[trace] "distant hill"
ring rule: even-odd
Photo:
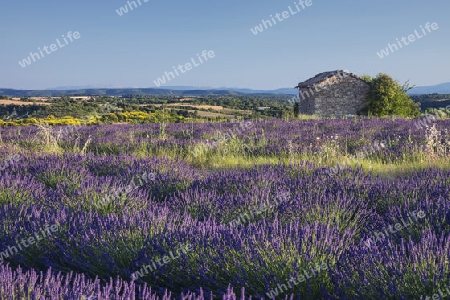
[[[240,88],[219,87],[221,88],[190,86],[171,86],[155,88],[114,87],[102,86],[103,87],[79,86],[71,87],[67,86],[65,87],[56,87],[52,89],[42,90],[17,90],[4,88],[0,88],[0,95],[7,95],[13,97],[43,97],[47,96],[52,97],[82,95],[93,95],[116,96],[131,94],[149,95],[162,96],[166,95],[177,96],[196,96],[219,95],[297,95],[298,91],[293,88],[283,88],[272,90],[259,90]],[[431,86],[418,86],[407,92],[411,95],[438,94],[450,94],[450,82]]]
[[[225,91],[236,92],[244,94],[275,94],[280,95],[278,94],[294,95],[299,94],[297,90],[293,88],[282,88],[274,90],[257,90],[244,88],[222,87],[217,88],[209,87],[179,86],[169,86],[165,87],[159,87],[159,89],[178,90],[182,90],[189,91],[193,90],[206,91]]]
[[[218,90],[178,90],[143,88],[145,89],[137,88],[131,88],[121,89],[115,88],[113,89],[88,89],[66,90],[24,90],[4,89],[0,89],[0,95],[7,95],[11,97],[49,97],[72,96],[81,95],[104,96],[117,96],[133,94],[146,95],[154,95],[191,96],[196,95],[200,96],[205,95],[234,95],[243,94],[234,91]]]
[[[293,95],[297,95],[299,91],[293,88],[282,88],[274,90],[257,90],[249,89],[229,88],[225,88],[223,89],[239,92],[245,94],[280,94]]]
[[[11,97],[56,97],[65,96],[88,95],[118,96],[131,94],[165,96],[163,95],[180,96],[196,96],[219,95],[233,95],[256,94],[272,95],[281,94],[293,95],[297,94],[295,89],[262,90],[240,89],[208,89],[196,87],[189,87],[160,88],[97,88],[77,89],[61,90],[63,89],[41,90],[28,90],[0,89],[0,95],[7,95]]]
[[[121,89],[136,88],[138,87],[124,86],[104,85],[82,85],[78,86],[60,86],[47,88],[44,90],[59,90],[57,91],[64,90],[75,90],[94,89]]]
[[[414,88],[408,92],[408,93],[412,95],[414,94],[418,95],[423,94],[431,94],[435,93],[440,94],[450,94],[450,82],[446,83],[444,83],[432,86],[419,86]]]
[[[431,108],[445,108],[449,106],[450,106],[450,94],[440,94],[434,93],[434,94],[412,95],[411,96],[412,99],[417,102],[421,103],[421,109],[424,110]]]

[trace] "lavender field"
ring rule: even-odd
[[[425,128],[413,120],[355,119],[346,120],[275,121],[228,123],[161,124],[46,127],[0,127],[0,299],[424,299],[450,292],[450,121],[440,121]]]

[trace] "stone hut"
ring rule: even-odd
[[[346,72],[342,70],[338,70],[321,73],[294,87],[299,89],[299,114],[317,115],[321,117],[338,117],[348,115],[357,115],[364,106],[366,97],[369,90],[369,84],[354,74]]]

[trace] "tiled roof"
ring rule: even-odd
[[[298,83],[300,84],[294,88],[307,88],[312,87],[317,84],[337,74],[350,74],[341,70],[334,70],[336,71],[331,71],[325,72],[318,74],[314,77],[309,79],[302,83]]]

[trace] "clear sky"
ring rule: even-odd
[[[198,0],[144,1],[131,11],[126,0],[112,0],[106,1],[84,0],[71,1],[63,0],[6,0],[1,3],[2,15],[0,19],[0,88],[39,89],[66,86],[155,87],[154,81],[177,66],[195,61],[198,65],[166,82],[165,86],[187,86],[236,87],[260,89],[291,87],[323,71],[345,69],[357,74],[375,75],[380,72],[385,72],[402,82],[407,80],[416,85],[430,85],[450,81],[450,0],[376,0],[313,0],[310,6],[298,4],[299,13],[293,0],[238,0],[216,1]],[[381,59],[377,54],[390,43],[414,33],[415,29],[422,37]],[[45,46],[50,47],[58,38],[62,47],[57,45],[42,57],[24,68],[18,62],[29,57],[31,51],[36,53]],[[261,20],[270,20],[272,14],[277,23],[255,35],[250,29],[261,24]],[[436,22],[440,27],[424,36],[420,27],[428,23]],[[203,50],[214,51],[215,56],[200,64],[197,57]],[[62,38],[70,32],[79,31],[80,37],[66,44]],[[115,11],[126,5],[129,11],[121,16]],[[287,18],[279,22],[274,14],[284,12]]]

